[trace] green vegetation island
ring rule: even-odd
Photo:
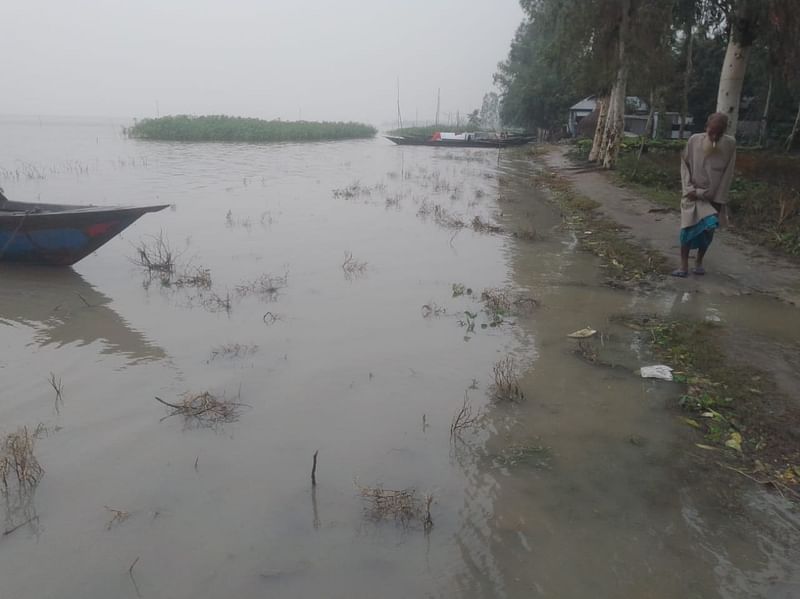
[[[322,141],[368,138],[374,137],[377,131],[372,125],[354,122],[324,122],[268,120],[220,115],[204,116],[177,115],[141,120],[125,131],[130,138],[169,141],[215,142],[247,142],[251,143],[274,142]]]

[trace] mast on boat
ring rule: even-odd
[[[397,110],[398,128],[402,129],[403,127],[401,112],[400,107],[400,89],[399,76],[397,79]]]

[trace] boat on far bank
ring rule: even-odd
[[[146,213],[163,210],[169,205],[156,205],[137,207],[114,206],[110,207],[33,203],[10,201],[0,192],[0,261],[36,265],[51,265],[66,266],[74,264],[103,245]]]
[[[471,132],[458,133],[446,132],[436,132],[429,136],[384,136],[389,140],[398,145],[418,145],[435,147],[472,148],[499,148],[524,145],[534,140],[531,136],[514,134]]]

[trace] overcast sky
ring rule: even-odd
[[[484,93],[492,90],[492,76],[498,61],[505,59],[514,33],[523,16],[517,0],[82,0],[10,0],[3,2],[0,41],[0,114],[146,117],[161,114],[227,114],[271,118],[319,120],[361,120],[379,124],[396,118],[396,85],[399,76],[403,121],[434,119],[437,88],[441,88],[441,119],[479,107]]]

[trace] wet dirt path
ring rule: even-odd
[[[755,246],[723,230],[709,254],[708,275],[698,282],[692,278],[674,283],[678,289],[719,293],[765,293],[796,305],[800,304],[800,266]],[[633,191],[616,186],[601,172],[576,168],[565,154],[567,148],[553,147],[543,158],[544,163],[573,183],[577,191],[601,204],[599,210],[617,222],[629,228],[631,237],[640,244],[661,251],[677,268],[679,252],[677,236],[680,226],[678,213],[650,212],[656,206]]]

